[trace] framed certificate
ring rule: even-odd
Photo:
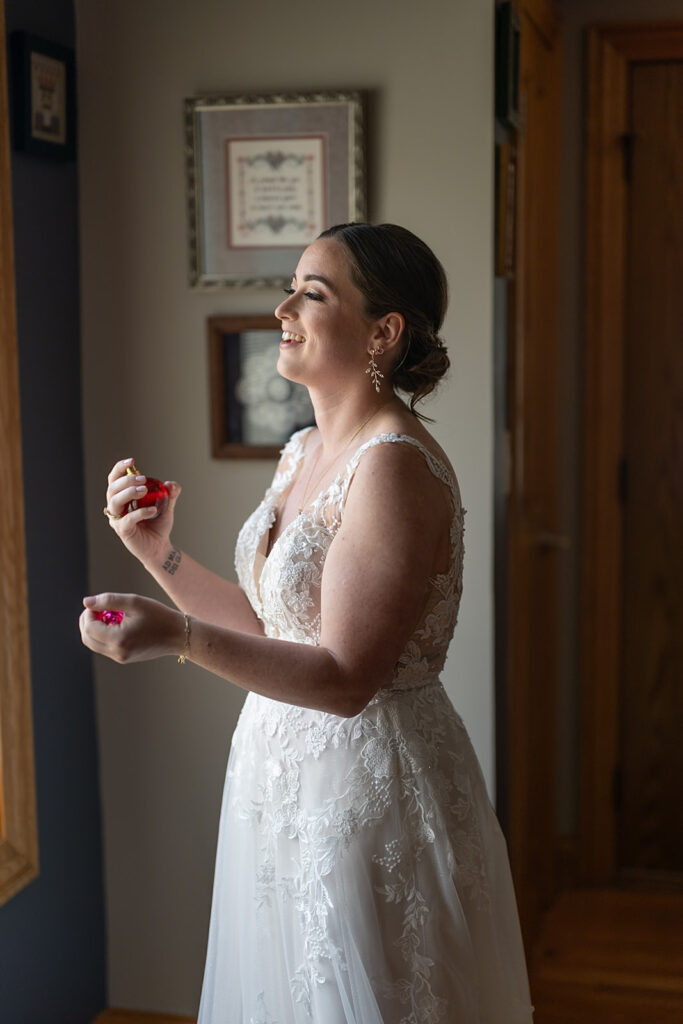
[[[361,94],[354,92],[323,92],[300,94],[279,94],[245,97],[198,97],[185,100],[190,272],[190,284],[198,289],[244,286],[275,286],[288,283],[302,250],[330,225],[365,219],[365,182],[363,148],[363,106]]]
[[[75,67],[73,50],[23,32],[12,32],[10,39],[11,65],[12,69],[13,141],[14,148],[36,156],[59,160],[71,160],[75,158]]]

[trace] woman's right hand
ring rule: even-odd
[[[134,464],[134,460],[129,458],[116,463],[109,474],[106,496],[106,507],[111,514],[109,524],[130,552],[143,563],[157,561],[170,545],[170,537],[174,516],[174,508],[182,487],[175,481],[165,481],[169,493],[169,501],[166,510],[158,516],[156,506],[143,507],[126,513],[125,509],[131,501],[142,498],[147,491],[145,475],[133,476],[126,473],[127,469]]]

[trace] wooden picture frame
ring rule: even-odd
[[[520,90],[519,86],[520,72],[521,22],[513,3],[507,0],[496,9],[495,50],[495,116],[504,124],[513,129],[518,129],[521,123],[520,112]]]
[[[288,283],[303,249],[326,228],[338,223],[365,219],[365,181],[363,137],[364,105],[362,93],[340,91],[239,96],[207,96],[185,99],[186,161],[189,234],[190,286],[200,290],[254,286],[282,286]]]
[[[75,159],[76,145],[75,63],[73,50],[25,32],[13,32],[10,36],[13,144],[14,149],[39,157],[63,161]]]
[[[280,321],[271,315],[263,316],[216,316],[208,318],[211,430],[211,445],[213,458],[276,458],[289,437],[295,430],[314,423],[313,409],[306,388],[282,378],[276,371],[277,355],[282,330]]]

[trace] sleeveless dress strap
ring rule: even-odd
[[[446,464],[417,439],[407,434],[389,433],[383,433],[372,438],[362,444],[353,455],[347,464],[341,484],[339,505],[340,509],[344,506],[348,492],[360,460],[367,451],[378,445],[388,443],[399,443],[408,444],[420,452],[432,473],[450,490],[455,508],[459,508],[461,503],[460,492],[456,477]]]

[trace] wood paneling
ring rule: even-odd
[[[10,163],[4,1],[0,0],[0,828],[0,905],[38,874],[38,861],[28,633],[28,622],[17,350]]]
[[[625,333],[624,450],[625,465],[622,634],[619,840],[618,867],[683,872],[683,817],[680,812],[683,771],[683,585],[683,288],[683,61],[635,64],[630,72],[630,167]]]

